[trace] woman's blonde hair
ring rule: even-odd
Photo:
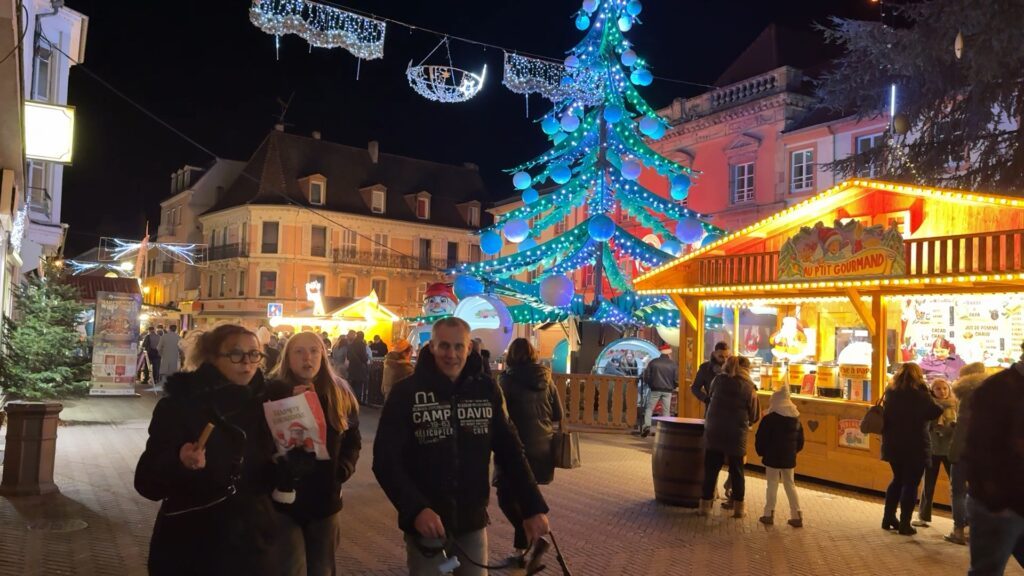
[[[747,357],[740,355],[735,355],[727,359],[723,367],[723,371],[726,375],[753,383],[750,373],[751,367],[751,362]]]
[[[358,411],[358,402],[348,382],[336,374],[331,365],[322,337],[314,332],[304,331],[294,335],[287,340],[276,368],[271,372],[270,377],[294,385],[300,384],[290,366],[289,354],[300,337],[308,336],[310,340],[315,341],[321,353],[320,366],[313,380],[314,388],[318,396],[326,399],[328,405],[323,408],[328,421],[335,430],[342,432],[348,429],[348,414],[353,411]]]
[[[918,388],[926,388],[924,376],[922,369],[917,363],[912,362],[908,362],[900,365],[895,374],[891,385],[892,389],[896,390]]]

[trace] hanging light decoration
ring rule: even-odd
[[[406,73],[410,86],[418,93],[428,99],[440,102],[449,103],[465,102],[477,94],[482,88],[486,73],[486,64],[479,75],[453,66],[450,53],[448,38],[446,37],[415,67],[410,60]],[[423,65],[442,44],[446,49],[448,57],[448,65]]]
[[[253,0],[250,10],[250,21],[261,30],[276,37],[288,34],[295,34],[305,39],[310,45],[325,48],[344,48],[360,59],[370,60],[382,58],[386,26],[385,22],[365,17],[330,6],[307,0]]]
[[[585,105],[595,105],[603,101],[603,82],[600,76],[586,66],[577,66],[568,68],[562,63],[527,57],[506,52],[504,56],[504,70],[503,85],[515,93],[524,94],[536,93],[553,102],[560,102],[566,99],[573,99]]]

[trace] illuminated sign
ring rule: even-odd
[[[61,163],[71,163],[72,155],[75,117],[74,107],[59,106],[31,101],[26,101],[24,110],[25,138],[25,154],[26,158]]]
[[[814,227],[804,227],[795,235],[784,243],[779,253],[778,276],[779,280],[902,275],[906,274],[903,239],[895,225],[887,229],[880,225],[867,227],[858,221],[852,220],[845,223],[836,220],[834,227],[827,227],[819,221]]]
[[[267,303],[267,318],[279,318],[283,316],[283,303]]]

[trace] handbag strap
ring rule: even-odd
[[[567,408],[564,403],[561,396],[560,387],[558,384],[552,383],[555,391],[556,398],[560,406],[561,418],[559,421],[559,431],[563,433],[569,432],[569,427],[567,421]]]

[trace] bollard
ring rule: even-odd
[[[63,407],[58,402],[28,402],[14,401],[6,404],[7,422],[7,438],[3,466],[3,475],[0,484],[0,495],[13,496],[42,495],[58,492],[58,488],[53,482],[58,416]]]

